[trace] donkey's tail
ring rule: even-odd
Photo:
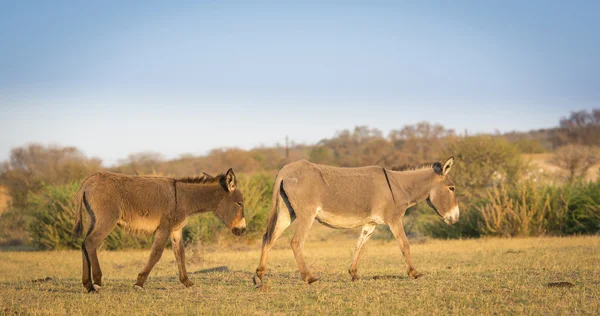
[[[77,192],[74,198],[76,207],[75,208],[75,223],[73,229],[73,238],[74,240],[80,237],[83,231],[83,226],[82,213],[84,205],[84,198],[85,200],[84,191],[84,186],[83,184]]]
[[[283,178],[278,174],[275,180],[273,190],[272,201],[271,208],[268,220],[267,229],[264,238],[265,240],[270,241],[274,232],[277,221],[278,214],[277,209],[278,200],[283,184]]]

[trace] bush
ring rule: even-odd
[[[457,224],[450,226],[437,222],[424,222],[424,233],[433,237],[451,238],[489,236],[509,237],[520,236],[538,236],[546,234],[559,236],[577,234],[597,234],[600,230],[600,182],[581,182],[571,183],[560,186],[538,185],[533,182],[522,182],[511,188],[504,186],[488,190],[486,197],[479,199],[471,204],[471,208],[461,211],[461,218]]]
[[[456,157],[455,163],[452,171],[450,175],[456,184],[457,190],[462,196],[471,197],[480,197],[485,195],[485,189],[501,183],[508,185],[514,185],[520,180],[521,176],[527,168],[527,164],[522,158],[518,147],[502,138],[497,138],[486,136],[475,136],[473,137],[466,137],[449,144],[444,152],[447,157],[452,155]]]
[[[65,249],[76,248],[81,241],[75,241],[71,239],[73,225],[75,216],[75,202],[73,198],[78,189],[78,183],[72,183],[64,185],[52,186],[47,185],[43,187],[40,193],[30,193],[28,196],[27,207],[32,218],[30,225],[30,235],[35,246],[44,249]]]
[[[520,139],[514,142],[514,143],[520,151],[520,152],[525,153],[531,154],[542,153],[548,152],[548,151],[543,145],[540,140],[534,139]]]
[[[488,198],[490,202],[478,208],[482,216],[482,221],[481,230],[482,234],[507,237],[514,236],[537,236],[544,233],[547,220],[551,211],[550,207],[550,196],[545,189],[538,189],[533,182],[529,182],[517,186],[511,193],[504,186],[488,191]]]

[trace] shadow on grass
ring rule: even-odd
[[[191,272],[188,274],[202,274],[220,272],[230,272],[228,266],[220,266],[212,268],[210,268]]]
[[[409,280],[409,278],[405,276],[395,275],[377,275],[370,277],[367,279],[378,280]]]
[[[0,288],[10,288],[18,290],[31,290],[33,289],[44,292],[71,293],[86,293],[80,278],[59,278],[47,276],[49,277],[36,279],[15,281],[6,281],[0,282]],[[241,284],[250,283],[250,279],[253,273],[246,271],[231,270],[226,266],[219,266],[196,271],[189,273],[197,276],[195,282],[226,282],[232,284]],[[175,274],[171,276],[150,276],[145,287],[148,291],[168,291],[185,289]],[[115,293],[126,293],[133,292],[133,286],[135,282],[135,277],[114,279],[109,276],[104,281],[100,293],[107,291]],[[227,278],[220,277],[227,276]]]

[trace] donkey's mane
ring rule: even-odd
[[[175,179],[178,182],[184,183],[199,184],[209,184],[218,182],[225,176],[224,174],[220,174],[214,177],[207,174],[202,174],[204,175],[193,177],[187,177]]]
[[[393,171],[417,171],[422,170],[429,169],[433,168],[434,162],[425,162],[427,163],[416,164],[418,165],[405,164],[397,166],[392,168]]]

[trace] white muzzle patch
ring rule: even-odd
[[[246,226],[246,222],[244,217],[242,220],[238,222],[236,226],[233,228],[239,228],[239,229],[247,227]]]
[[[444,216],[444,221],[448,224],[450,225],[455,223],[458,221],[459,217],[459,208],[460,207],[456,206],[450,212]]]

